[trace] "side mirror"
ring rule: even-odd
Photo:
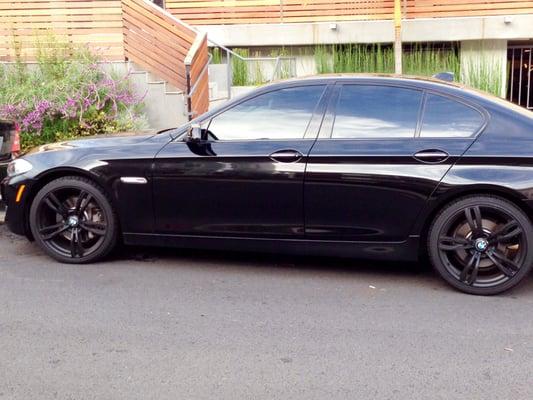
[[[200,125],[198,124],[193,124],[189,126],[187,136],[187,140],[192,141],[198,141],[202,140],[202,129]]]

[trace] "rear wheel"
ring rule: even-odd
[[[111,203],[101,188],[93,182],[87,179],[79,177],[64,177],[53,181],[44,186],[37,194],[30,208],[30,227],[37,244],[50,256],[61,262],[82,264],[96,261],[107,255],[116,244],[118,234],[117,219]]]
[[[469,196],[454,202],[441,211],[434,221],[430,229],[428,239],[428,250],[432,264],[441,276],[454,287],[466,293],[484,295],[493,295],[507,290],[521,282],[531,269],[533,261],[533,231],[530,220],[524,212],[509,201],[496,197],[488,196]]]

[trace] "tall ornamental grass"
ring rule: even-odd
[[[456,81],[499,96],[503,85],[501,73],[501,66],[496,62],[481,55],[476,62],[468,61],[462,65],[458,51],[453,48],[444,48],[437,46],[417,44],[404,48],[402,57],[403,73],[407,75],[430,76],[440,72],[453,72],[455,77]],[[372,45],[362,44],[317,46],[314,53],[316,69],[316,73],[320,74],[333,73],[394,73],[394,52],[392,46],[376,44]]]

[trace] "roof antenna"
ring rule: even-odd
[[[432,76],[432,78],[433,78],[448,82],[453,82],[454,80],[454,73],[452,72],[441,72]]]

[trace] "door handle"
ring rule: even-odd
[[[413,155],[414,158],[419,161],[425,163],[439,163],[444,161],[448,159],[450,155],[446,152],[438,149],[429,149],[423,150],[418,152]]]
[[[289,163],[296,162],[302,159],[303,155],[299,152],[295,150],[282,150],[272,153],[269,157],[273,160],[278,162]]]

